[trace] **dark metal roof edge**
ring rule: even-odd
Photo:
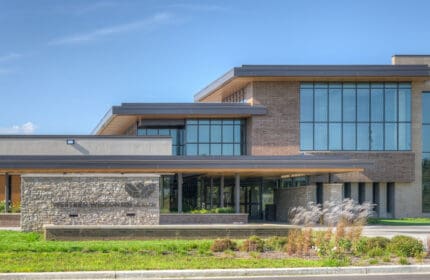
[[[430,54],[395,54],[393,55],[391,56],[393,57],[430,57]]]
[[[265,167],[276,168],[288,167],[301,168],[311,165],[315,167],[358,168],[365,168],[373,166],[373,162],[369,160],[350,159],[345,157],[321,156],[309,156],[299,155],[297,156],[262,156],[264,157],[254,156],[218,157],[157,156],[0,156],[0,168],[51,168],[55,169],[68,168],[152,168],[221,168],[261,168]]]
[[[240,67],[233,68],[233,71],[229,71],[228,79],[226,79],[226,74],[222,76],[194,95],[194,100],[199,101],[208,96],[228,82],[239,77],[280,77],[284,76],[295,77],[310,77],[314,76],[335,77],[339,76],[340,77],[421,77],[430,76],[430,66],[423,64],[413,64],[409,65],[243,65]],[[273,73],[273,70],[278,70],[284,67],[284,71],[289,71],[286,69],[290,67],[290,71],[302,71],[302,73],[291,73],[287,75],[286,73]],[[250,74],[250,70],[261,70],[266,68],[267,72],[258,74]],[[349,73],[340,73],[336,71],[344,71],[349,69]],[[326,71],[337,72],[333,74],[327,75]],[[272,72],[269,71],[271,67]],[[412,70],[420,72],[413,72]]]
[[[234,103],[137,103],[133,104],[125,104],[121,106],[114,106],[113,109],[114,115],[221,115],[263,115],[267,113],[266,107],[262,105],[253,106],[248,104]]]

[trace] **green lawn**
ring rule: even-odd
[[[214,256],[210,251],[211,240],[191,240],[137,241],[86,241],[78,242],[44,241],[40,234],[9,231],[0,231],[0,272],[40,272],[44,271],[111,270],[182,269],[225,268],[254,268],[277,267],[305,267],[328,266],[333,265],[329,262],[322,260],[308,260],[291,258],[285,259],[272,259],[254,258],[220,257]]]
[[[392,225],[407,226],[426,225],[430,225],[430,218],[410,218],[394,219],[374,218],[370,218],[368,222],[370,223],[368,224],[387,225]]]

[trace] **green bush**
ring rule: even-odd
[[[4,201],[0,201],[0,213],[4,212],[5,210],[5,202]]]
[[[388,247],[390,251],[400,257],[413,257],[418,256],[423,253],[424,249],[422,242],[414,238],[407,236],[403,236],[399,235],[392,238],[390,243]]]
[[[287,243],[288,239],[287,237],[283,237],[275,236],[270,238],[265,241],[265,246],[267,250],[274,251],[282,251],[284,247]]]
[[[214,213],[233,213],[235,212],[233,208],[231,207],[224,207],[220,208],[216,208],[214,209]]]
[[[372,237],[367,239],[367,249],[370,250],[373,248],[377,248],[384,249],[388,248],[388,247],[390,243],[390,239],[383,237]]]
[[[233,213],[235,212],[233,208],[231,207],[225,207],[221,208],[216,208],[208,210],[209,209],[197,209],[191,210],[191,213],[194,214],[204,214],[221,213]]]
[[[379,247],[375,247],[375,248],[370,249],[367,253],[368,256],[372,258],[379,257],[383,256],[385,253],[383,249]]]
[[[232,251],[237,249],[237,244],[233,241],[229,239],[216,239],[211,246],[210,249],[213,252],[223,252],[229,250],[231,250]]]
[[[248,239],[244,240],[240,249],[243,251],[252,252],[252,251],[257,252],[263,252],[264,250],[264,241],[260,238],[256,236],[252,236]]]

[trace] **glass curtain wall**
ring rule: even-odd
[[[422,95],[422,185],[423,191],[422,195],[423,203],[422,201],[423,212],[430,212],[430,110],[429,112],[430,104],[430,92],[424,92]]]
[[[362,150],[366,151],[375,150],[411,150],[411,83],[302,83],[300,89],[300,144],[301,150]]]
[[[186,136],[185,155],[210,155],[219,156],[224,155],[228,156],[239,155],[245,155],[245,148],[244,121],[239,119],[234,120],[232,119],[201,119],[199,120],[186,120]]]

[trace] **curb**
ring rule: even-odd
[[[88,272],[58,272],[36,273],[0,273],[0,280],[29,280],[52,279],[134,279],[138,278],[143,279],[158,279],[181,278],[201,277],[205,278],[210,277],[232,277],[255,276],[268,276],[319,275],[356,275],[379,274],[401,274],[424,273],[430,273],[430,265],[398,265],[394,266],[379,266],[357,267],[333,267],[311,268],[274,268],[252,269],[234,269],[184,270],[156,270],[134,271],[110,271]]]

